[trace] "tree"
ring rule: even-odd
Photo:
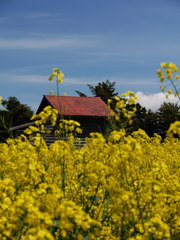
[[[166,133],[170,126],[170,124],[176,121],[180,121],[180,106],[179,106],[176,104],[172,103],[168,103],[164,102],[160,107],[157,112],[158,116],[157,122],[158,126],[158,134],[162,136],[164,138],[166,135]]]
[[[88,84],[87,86],[88,86],[93,96],[97,97],[101,97],[101,98],[106,104],[108,101],[108,99],[111,99],[118,95],[119,94],[115,92],[115,82],[111,82],[108,80],[105,81],[107,82],[97,83],[99,84],[94,87],[93,86]]]
[[[1,135],[0,137],[0,141],[4,141],[5,140],[9,137],[11,137],[12,132],[11,134],[10,128],[17,125],[24,124],[29,122],[33,114],[33,112],[30,107],[25,104],[20,103],[20,101],[15,97],[10,96],[8,99],[9,100],[2,100],[2,106],[3,106],[5,110],[0,110],[0,131]]]
[[[123,112],[120,112],[119,119],[120,120],[113,120],[113,128],[115,128],[110,130],[118,130],[122,128],[124,128],[125,129],[127,134],[131,134],[133,131],[137,131],[138,129],[142,129],[146,131],[146,130],[148,131],[149,130],[147,126],[147,119],[148,113],[145,107],[143,107],[138,103],[134,103],[136,104],[127,104],[126,107],[127,111],[133,111],[134,106],[136,109],[136,111],[132,117],[132,123],[129,123],[129,120],[125,117],[124,116]],[[123,99],[126,101],[127,101],[127,99]]]
[[[136,111],[133,117],[132,118],[133,122],[131,128],[131,132],[133,131],[137,131],[139,129],[143,129],[144,131],[146,124],[147,111],[145,107],[143,107],[138,103],[135,104],[128,107],[132,107],[131,108],[135,106],[136,107]]]
[[[81,97],[87,97],[87,95],[77,90],[75,92]]]
[[[153,137],[155,133],[158,133],[158,116],[157,112],[153,112],[152,110],[148,110],[145,116],[144,123],[143,127],[141,127],[147,134],[149,137]]]
[[[111,82],[108,80],[104,81],[106,82],[101,82],[96,85],[97,86],[93,86],[89,84],[87,84],[91,92],[94,97],[100,97],[106,104],[108,103],[108,99],[111,99],[112,101],[110,105],[111,109],[114,110],[115,102],[113,99],[114,97],[118,95],[118,94],[119,93],[115,92],[115,82]],[[77,94],[81,97],[87,97],[87,95],[79,91],[76,91]]]
[[[166,136],[166,133],[169,128],[171,123],[175,122],[180,120],[180,106],[176,105],[178,104],[170,103],[166,103],[164,102],[156,112],[149,110],[147,112],[141,111],[139,113],[139,109],[135,114],[135,120],[138,119],[139,123],[137,123],[138,127],[142,129],[151,137],[153,137],[155,133],[156,133],[162,137],[163,140]]]

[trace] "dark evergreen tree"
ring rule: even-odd
[[[108,80],[104,81],[106,82],[98,83],[99,84],[95,86],[95,87],[89,84],[88,85],[89,88],[93,96],[97,97],[101,97],[101,98],[106,104],[108,101],[108,99],[112,99],[119,94],[116,92],[115,91],[115,82],[111,82]]]
[[[106,82],[101,82],[96,85],[97,86],[93,86],[89,84],[87,84],[91,92],[94,97],[100,97],[106,104],[108,103],[108,99],[111,99],[112,101],[110,105],[111,109],[115,110],[114,109],[116,100],[115,102],[113,99],[113,98],[119,94],[116,92],[115,91],[115,82],[111,82],[108,80],[104,81]],[[81,97],[87,97],[87,95],[79,91],[76,91],[77,94]]]
[[[87,97],[87,95],[77,90],[75,92],[81,97]]]

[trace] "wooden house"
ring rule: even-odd
[[[83,133],[77,137],[84,138],[88,137],[90,132],[99,132],[105,134],[107,123],[107,117],[112,116],[111,111],[100,97],[90,97],[68,96],[62,96],[44,95],[36,113],[37,114],[41,112],[46,106],[50,106],[55,109],[59,112],[59,117],[63,116],[64,119],[70,119],[80,122]],[[12,130],[15,130],[21,133],[24,128],[34,124],[34,122],[12,128]],[[46,136],[48,143],[54,142],[55,138],[51,135]]]
[[[37,111],[37,114],[41,112],[43,108],[49,105],[54,108],[58,111],[60,116],[62,115],[64,119],[71,119],[79,122],[83,131],[82,137],[88,137],[90,132],[100,132],[104,134],[105,132],[107,117],[111,115],[111,111],[100,97],[90,97],[62,96],[44,95],[39,107]]]

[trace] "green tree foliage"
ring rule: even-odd
[[[126,107],[128,111],[130,111],[135,107],[136,107],[136,111],[133,117],[132,118],[132,124],[130,124],[128,119],[124,117],[124,114],[122,113],[120,113],[120,118],[118,121],[114,119],[113,120],[113,129],[111,126],[110,131],[114,130],[125,129],[127,134],[131,134],[134,131],[138,131],[136,130],[142,129],[146,131],[149,136],[149,134],[150,132],[147,126],[148,118],[148,112],[146,108],[141,106],[139,103],[135,103],[137,104],[131,104],[133,105],[127,104],[127,106]],[[112,120],[111,121],[112,123]]]
[[[128,106],[130,109],[135,106],[136,107],[136,111],[132,119],[133,121],[132,125],[129,127],[130,131],[131,132],[136,131],[141,128],[142,129],[144,130],[146,125],[147,110],[146,108],[141,106],[139,103],[137,103],[133,106],[134,105],[130,105]]]
[[[151,138],[155,133],[159,134],[164,140],[166,133],[170,126],[170,124],[176,121],[180,121],[180,108],[177,104],[171,103],[166,103],[164,102],[156,112],[154,112],[150,110],[147,111],[146,109],[141,107],[136,104],[137,110],[134,117],[133,122],[132,129],[137,130],[139,128],[143,129]]]
[[[88,86],[93,96],[97,97],[101,97],[101,98],[106,104],[108,101],[108,99],[111,99],[119,94],[116,92],[115,91],[115,82],[111,82],[108,80],[104,81],[106,82],[98,83],[98,85],[94,86],[88,84],[87,86]]]
[[[11,127],[15,126],[29,122],[33,114],[33,112],[30,107],[25,104],[20,103],[20,101],[15,97],[10,96],[8,99],[9,100],[2,100],[2,106],[3,106],[5,110],[0,110],[0,141],[3,141],[12,136],[12,134],[10,130]]]
[[[169,129],[171,123],[175,122],[176,121],[180,121],[180,106],[176,105],[178,104],[170,103],[166,103],[164,102],[160,107],[157,112],[158,117],[157,122],[158,129],[157,132],[160,135],[164,138],[168,129]]]
[[[177,104],[171,103],[166,103],[164,102],[156,112],[151,111],[153,110],[148,110],[144,107],[143,107],[138,103],[134,105],[127,105],[127,109],[130,110],[135,106],[137,110],[136,111],[132,119],[133,120],[132,124],[129,124],[127,120],[123,117],[123,114],[120,115],[120,119],[116,122],[114,118],[113,127],[113,129],[111,128],[110,130],[117,130],[121,128],[125,129],[127,134],[131,134],[133,131],[137,131],[138,129],[142,129],[146,132],[148,136],[153,137],[156,132],[159,135],[164,139],[166,135],[166,133],[170,126],[170,124],[176,121],[180,121],[180,108]]]
[[[101,82],[96,85],[97,86],[93,86],[89,84],[87,84],[87,85],[90,90],[92,95],[95,97],[100,97],[106,104],[108,103],[108,99],[112,99],[119,94],[116,92],[115,91],[115,82],[111,82],[108,80],[104,81],[106,82]],[[77,94],[81,97],[87,97],[87,95],[79,91],[76,91]],[[114,110],[115,103],[116,102],[112,101],[110,107]]]
[[[87,95],[77,90],[75,92],[81,97],[87,97]]]
[[[152,110],[148,110],[145,116],[144,123],[142,127],[140,124],[140,128],[141,128],[146,132],[148,136],[153,137],[155,133],[158,133],[158,116],[157,112],[153,112]]]

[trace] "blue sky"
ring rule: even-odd
[[[89,90],[86,84],[96,85],[100,82],[108,80],[112,82],[116,81],[116,89],[120,94],[128,90],[132,90],[139,95],[141,104],[148,107],[154,108],[160,105],[164,99],[164,95],[160,93],[159,87],[160,85],[156,74],[156,70],[159,66],[161,62],[173,62],[180,66],[180,0],[90,0],[13,0],[0,0],[0,96],[6,99],[10,96],[16,96],[21,102],[30,105],[35,112],[40,102],[43,94],[48,94],[51,89],[55,92],[56,87],[54,82],[49,82],[48,78],[54,67],[58,67],[65,73],[64,83],[61,84],[60,89],[61,95],[65,92],[71,96],[76,96],[75,90],[84,91],[87,95],[91,95]]]

